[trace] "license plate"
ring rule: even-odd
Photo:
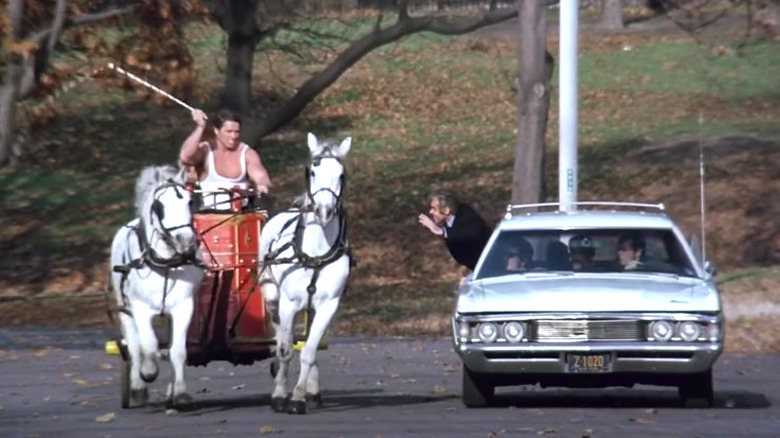
[[[611,354],[567,354],[568,371],[571,373],[590,373],[611,372]]]

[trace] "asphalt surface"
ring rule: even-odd
[[[226,362],[211,362],[205,367],[186,367],[189,390],[197,401],[192,411],[167,411],[161,398],[167,382],[168,368],[152,386],[150,405],[127,410],[120,409],[119,357],[104,355],[104,341],[113,334],[103,330],[76,330],[0,329],[0,437],[79,437],[229,437],[248,436],[341,437],[495,437],[499,436],[604,437],[780,437],[780,356],[722,356],[715,368],[716,407],[709,409],[682,409],[675,388],[644,387],[591,390],[545,389],[530,387],[499,388],[497,406],[483,409],[466,409],[460,402],[461,367],[448,339],[332,339],[328,349],[320,352],[320,361],[323,407],[311,406],[307,415],[277,414],[270,409],[270,359],[250,366],[234,366]]]

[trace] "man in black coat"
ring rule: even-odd
[[[443,238],[450,253],[457,262],[473,271],[480,256],[492,232],[483,218],[469,205],[459,201],[452,195],[443,191],[435,191],[428,196],[429,216],[421,213],[418,218],[421,225],[428,229],[434,234]]]

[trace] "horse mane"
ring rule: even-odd
[[[159,166],[147,166],[141,171],[135,185],[135,206],[138,217],[142,217],[146,209],[145,205],[148,197],[154,190],[162,184],[172,180],[175,182],[183,184],[183,172],[173,166],[167,165]]]

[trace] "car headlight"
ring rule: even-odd
[[[491,343],[495,341],[498,337],[498,329],[495,323],[490,322],[487,322],[479,324],[477,332],[480,340],[485,343]]]
[[[654,321],[651,326],[651,334],[656,341],[661,341],[665,342],[671,339],[673,335],[673,329],[671,323],[667,321]]]
[[[470,324],[466,322],[459,322],[458,329],[458,333],[459,337],[466,339],[469,339],[471,334],[470,331]]]
[[[698,339],[700,335],[701,331],[700,326],[696,323],[692,321],[684,321],[679,323],[677,327],[677,331],[679,336],[683,341],[688,342],[694,341]]]
[[[706,328],[707,337],[708,337],[710,341],[716,341],[720,339],[720,326],[717,324],[709,324]]]
[[[505,324],[503,328],[503,334],[505,339],[509,342],[515,343],[519,342],[524,338],[525,334],[525,327],[519,322],[513,321]]]

